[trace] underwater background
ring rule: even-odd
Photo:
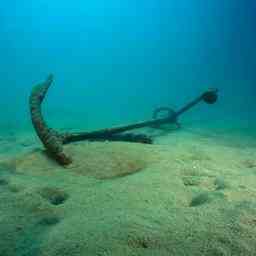
[[[0,64],[1,75],[0,80],[1,87],[0,104],[1,114],[0,127],[1,133],[26,131],[31,129],[28,107],[28,98],[32,86],[44,80],[50,72],[55,76],[54,85],[51,89],[45,102],[44,110],[51,126],[59,128],[80,128],[85,130],[149,119],[154,108],[161,106],[168,106],[177,109],[209,87],[218,88],[220,96],[219,102],[214,107],[202,106],[194,108],[184,119],[192,119],[195,124],[219,122],[223,125],[232,126],[231,122],[243,123],[247,126],[255,120],[255,74],[256,55],[255,16],[256,6],[255,1],[221,0],[203,1],[199,0],[181,1],[132,0],[128,1],[49,1],[45,0],[31,1],[18,1],[12,0],[2,4],[0,10],[1,53]]]
[[[256,256],[256,114],[255,109],[256,83],[256,32],[256,0],[127,0],[91,1],[10,0],[1,2],[0,13],[0,256],[231,256]],[[43,103],[43,115],[49,127],[62,134],[66,131],[85,131],[151,120],[153,111],[159,107],[168,107],[178,110],[210,88],[217,88],[219,97],[215,104],[209,105],[202,102],[180,117],[180,127],[168,124],[161,126],[138,129],[129,138],[145,139],[148,144],[106,140],[96,141],[83,141],[62,145],[68,137],[57,137],[53,130],[43,129],[41,137],[47,147],[47,152],[32,127],[29,106],[29,97],[33,87],[45,81],[49,74],[54,74],[54,81]],[[42,128],[38,113],[34,108],[34,122]],[[32,108],[37,107],[38,102],[34,93]]]

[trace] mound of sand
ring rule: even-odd
[[[0,168],[0,256],[34,255],[38,256],[109,255],[206,255],[255,255],[256,251],[256,159],[255,147],[242,148],[224,144],[216,144],[216,140],[185,133],[177,139],[167,135],[159,139],[159,145],[143,145],[130,143],[110,142],[79,143],[67,146],[65,150],[73,157],[74,162],[69,168],[62,168],[48,158],[42,150],[34,150],[7,161],[1,160]]]

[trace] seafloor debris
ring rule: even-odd
[[[49,75],[46,81],[34,87],[30,96],[30,111],[33,125],[39,137],[49,154],[62,165],[69,165],[73,160],[63,151],[63,144],[84,140],[119,140],[152,144],[152,139],[143,134],[137,135],[130,133],[123,133],[132,130],[145,127],[151,127],[153,126],[158,127],[161,125],[169,123],[177,123],[177,118],[183,113],[202,101],[211,104],[215,103],[217,99],[217,90],[214,89],[207,91],[192,101],[176,112],[174,111],[169,111],[167,117],[161,118],[154,118],[150,120],[128,125],[103,129],[90,132],[74,133],[67,133],[61,134],[54,130],[48,127],[42,115],[41,104],[53,80],[53,75]],[[156,116],[160,110],[156,110]],[[165,107],[160,109],[170,109]]]

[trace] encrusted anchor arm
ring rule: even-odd
[[[47,92],[53,81],[53,75],[49,75],[47,79],[42,83],[35,86],[32,91],[29,100],[32,123],[38,136],[44,145],[48,153],[62,165],[67,165],[71,163],[72,159],[64,153],[63,146],[62,147],[63,142],[62,136],[52,129],[48,127],[44,119],[42,114],[41,105],[44,99]]]

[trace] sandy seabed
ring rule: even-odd
[[[119,142],[81,142],[65,146],[65,150],[73,157],[74,161],[70,167],[63,168],[47,157],[33,133],[0,137],[1,148],[0,153],[0,256],[85,256],[165,255],[256,255],[256,132],[232,128],[210,129],[194,127],[173,132],[164,131],[158,132],[153,145]]]

